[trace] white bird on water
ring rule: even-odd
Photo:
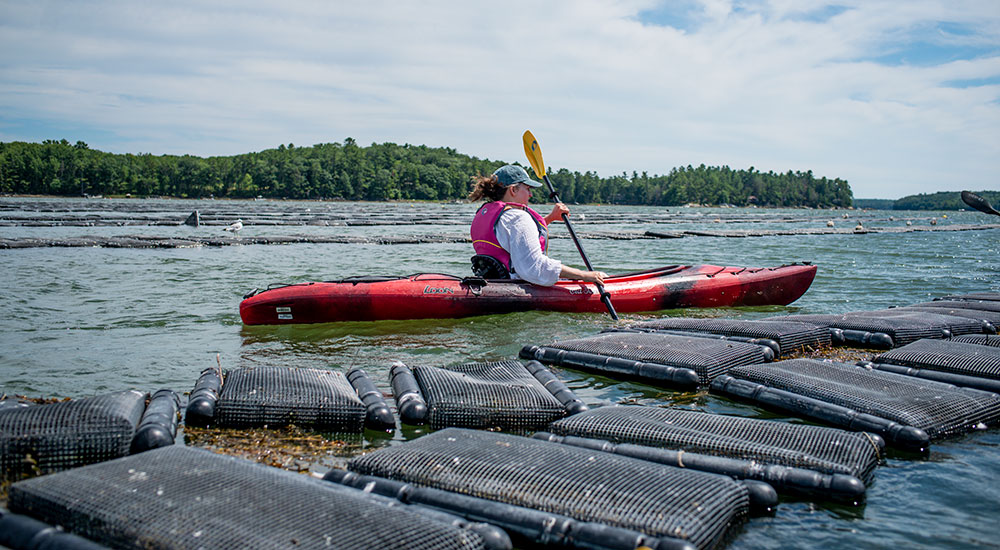
[[[225,228],[224,227],[224,231],[234,232],[237,236],[242,228],[243,228],[243,224],[240,218],[237,221]]]

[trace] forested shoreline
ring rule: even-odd
[[[187,198],[271,198],[345,200],[464,200],[470,189],[470,178],[477,174],[488,174],[505,163],[462,154],[451,148],[433,148],[421,145],[385,143],[362,147],[349,137],[342,143],[325,143],[302,148],[291,144],[258,152],[206,158],[188,155],[117,154],[91,149],[86,143],[48,140],[42,143],[0,142],[0,192],[8,194],[165,196]],[[603,178],[592,172],[572,172],[563,167],[548,173],[564,202],[633,205],[675,206],[687,204],[823,208],[852,206],[852,192],[846,180],[814,176],[811,171],[761,172],[752,167],[745,169],[688,165],[661,176],[634,172]]]
[[[963,202],[959,192],[938,192],[934,193],[913,195],[900,198],[893,202],[891,209],[896,210],[956,210],[963,209],[967,210],[972,209]],[[976,193],[989,202],[996,204],[1000,201],[1000,191],[976,191]]]

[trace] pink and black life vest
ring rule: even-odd
[[[476,213],[470,229],[471,236],[476,254],[487,255],[495,258],[502,263],[509,272],[513,272],[510,253],[499,244],[495,231],[495,227],[503,213],[509,209],[516,208],[526,211],[535,222],[539,230],[539,243],[543,253],[547,253],[547,226],[544,218],[535,211],[525,205],[500,201],[493,201],[484,204]]]

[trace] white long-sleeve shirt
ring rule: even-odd
[[[511,256],[512,278],[524,280],[542,286],[550,286],[556,283],[562,269],[561,262],[548,257],[543,253],[539,244],[539,231],[531,215],[520,209],[512,208],[503,212],[495,226],[495,232],[498,242]]]

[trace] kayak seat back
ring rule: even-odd
[[[471,257],[472,269],[476,276],[486,279],[509,279],[510,275],[509,271],[500,261],[493,257],[488,255],[477,254]]]

